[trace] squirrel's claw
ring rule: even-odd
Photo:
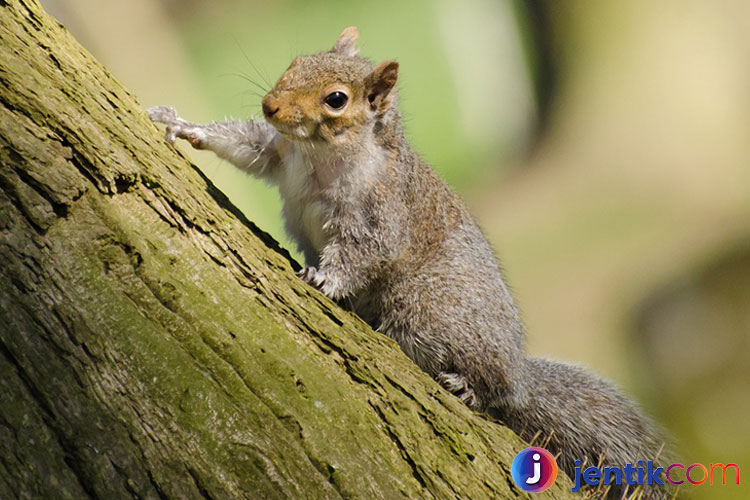
[[[312,266],[308,266],[297,272],[297,276],[305,282],[310,285],[321,291],[326,281],[326,276],[324,272],[318,270]]]
[[[342,287],[342,283],[336,276],[311,266],[308,266],[299,271],[296,275],[308,284],[320,291],[325,295],[334,300],[340,299],[347,295],[346,289]]]
[[[473,409],[477,409],[478,401],[475,393],[464,376],[455,373],[447,372],[440,372],[435,379],[441,386],[456,396],[466,405]]]
[[[147,109],[146,112],[151,120],[155,122],[166,124],[170,124],[178,121],[179,117],[177,113],[175,108],[171,106],[155,106]]]
[[[165,139],[170,145],[174,145],[177,138],[186,139],[196,149],[204,149],[205,143],[205,133],[198,127],[183,120],[177,113],[175,108],[171,106],[155,106],[145,110],[152,121],[166,125]]]
[[[175,108],[171,106],[155,106],[147,109],[146,112],[151,120],[157,123],[161,123],[166,125],[165,139],[170,145],[174,145],[175,141],[179,134],[180,124],[181,120],[178,115]]]

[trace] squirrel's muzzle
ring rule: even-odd
[[[267,94],[262,101],[262,110],[266,118],[270,118],[274,116],[278,112],[280,108],[277,103],[275,98],[271,94]]]

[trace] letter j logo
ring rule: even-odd
[[[512,462],[511,472],[514,481],[523,491],[536,493],[544,491],[552,485],[557,477],[558,469],[554,456],[550,452],[545,449],[537,447],[530,447],[519,452]]]

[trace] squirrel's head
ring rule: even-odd
[[[385,114],[395,106],[396,92],[394,88],[398,74],[398,62],[387,61],[377,66],[359,55],[355,43],[358,36],[357,28],[351,27],[344,30],[331,50],[312,55],[296,57],[275,86],[262,100],[263,112],[267,121],[286,137],[317,141],[324,141],[330,144],[345,144]]]

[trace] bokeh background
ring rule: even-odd
[[[186,118],[197,121],[258,115],[261,98],[296,55],[330,48],[343,27],[359,26],[361,53],[376,60],[396,57],[401,64],[399,91],[409,137],[420,152],[467,200],[500,256],[526,322],[531,353],[581,362],[614,380],[641,403],[673,435],[685,463],[735,462],[750,467],[750,124],[750,2],[743,0],[512,1],[508,0],[320,1],[160,0],[42,0],[43,4],[140,99],[142,105],[171,104]],[[193,160],[254,221],[292,249],[281,227],[278,194],[206,153],[188,151]],[[685,499],[748,499],[748,487],[705,485],[682,489]]]

